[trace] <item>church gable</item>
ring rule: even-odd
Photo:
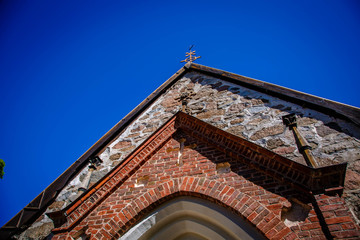
[[[358,194],[360,173],[359,167],[360,145],[360,110],[356,108],[245,77],[192,63],[184,66],[123,119],[82,156],[34,200],[1,229],[0,235],[7,231],[9,236],[23,231],[23,226],[32,226],[20,236],[26,237],[30,231],[40,232],[44,225],[49,226],[42,236],[46,236],[53,227],[53,222],[46,214],[53,215],[62,209],[67,209],[80,199],[81,192],[94,186],[113,169],[120,164],[125,164],[141,146],[145,146],[154,133],[180,110],[228,133],[227,139],[232,139],[232,135],[248,140],[247,148],[234,150],[235,153],[240,153],[247,157],[230,156],[238,162],[251,161],[251,171],[259,172],[279,182],[293,182],[292,188],[302,192],[313,192],[319,194],[335,194],[344,192],[345,200],[356,217],[360,218],[358,206],[359,202]],[[306,141],[305,149],[311,149],[317,165],[315,169],[309,169],[295,141],[292,131],[284,125],[282,117],[291,113],[296,114],[298,131]],[[187,138],[195,138],[216,148],[221,145],[212,143],[211,138],[205,139],[200,138],[208,133],[194,135],[195,131],[185,131]],[[220,172],[235,168],[224,163],[216,167]],[[96,169],[85,167],[90,163],[96,162]],[[147,178],[139,180],[138,186],[144,183]],[[347,170],[345,183],[341,182]],[[245,150],[250,148],[251,156]],[[224,150],[230,146],[221,146]]]
[[[102,150],[96,153],[103,162],[90,182],[94,183],[125,158],[159,127],[163,124],[182,108],[189,114],[230,133],[244,138],[280,155],[306,165],[303,157],[296,146],[292,133],[284,125],[281,117],[290,113],[296,113],[299,117],[298,124],[299,130],[308,142],[316,159],[318,166],[325,166],[348,161],[350,170],[356,168],[355,156],[360,155],[360,144],[354,136],[360,135],[359,127],[344,120],[344,117],[337,119],[320,112],[315,111],[270,95],[265,93],[256,91],[241,85],[191,70],[199,65],[193,64],[189,72],[180,71],[176,74],[166,83],[151,95],[123,120],[130,121],[123,129],[115,125],[114,129],[122,132],[113,134],[106,145],[102,146]],[[78,194],[76,185],[87,173],[86,167],[71,184],[67,186],[56,200],[65,202],[64,206],[75,200]],[[354,191],[358,184],[348,184]],[[140,107],[146,108],[139,111]],[[357,176],[357,171],[352,172]]]
[[[67,236],[77,236],[79,231],[95,239],[116,239],[127,233],[153,209],[170,200],[182,196],[190,196],[213,202],[236,213],[243,220],[257,229],[258,233],[270,239],[293,239],[302,234],[318,234],[320,228],[324,227],[313,205],[317,205],[309,191],[326,192],[329,187],[326,182],[331,171],[339,186],[344,176],[337,173],[338,167],[315,170],[310,168],[301,172],[304,177],[296,173],[301,170],[300,164],[284,158],[261,147],[219,129],[186,114],[179,112],[142,144],[127,158],[112,171],[81,196],[73,204],[61,211],[49,215],[62,226],[53,230],[54,239],[63,239]],[[348,212],[346,218],[340,217],[330,225],[353,224]],[[293,214],[294,208],[303,209],[304,215]],[[321,195],[322,201],[337,199]],[[280,169],[287,169],[281,173],[283,178],[279,177]],[[345,208],[340,203],[334,206]],[[313,185],[312,182],[323,183]],[[300,179],[307,179],[305,183]]]

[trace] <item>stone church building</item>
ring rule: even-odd
[[[99,140],[48,187],[0,229],[0,239],[121,239],[194,239],[359,239],[360,199],[360,109],[239,75],[189,62],[165,82]]]

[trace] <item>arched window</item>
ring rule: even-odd
[[[138,223],[124,234],[119,240],[132,239],[137,239],[141,240],[154,239],[180,240],[185,239],[197,240],[212,239],[266,239],[255,227],[239,216],[227,209],[209,201],[193,197],[178,197],[161,205],[146,216]]]

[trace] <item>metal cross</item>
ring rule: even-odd
[[[199,58],[201,58],[201,56],[193,56],[196,55],[195,50],[193,51],[190,50],[195,46],[193,44],[191,47],[190,45],[189,52],[186,52],[186,57],[187,57],[186,59],[181,61],[182,62],[192,62]]]

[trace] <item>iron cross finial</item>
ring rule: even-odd
[[[196,55],[195,50],[193,51],[190,50],[195,46],[193,45],[191,45],[189,49],[189,52],[186,52],[186,57],[187,57],[186,59],[181,61],[182,62],[192,62],[199,58],[201,58],[201,56],[193,56]]]

